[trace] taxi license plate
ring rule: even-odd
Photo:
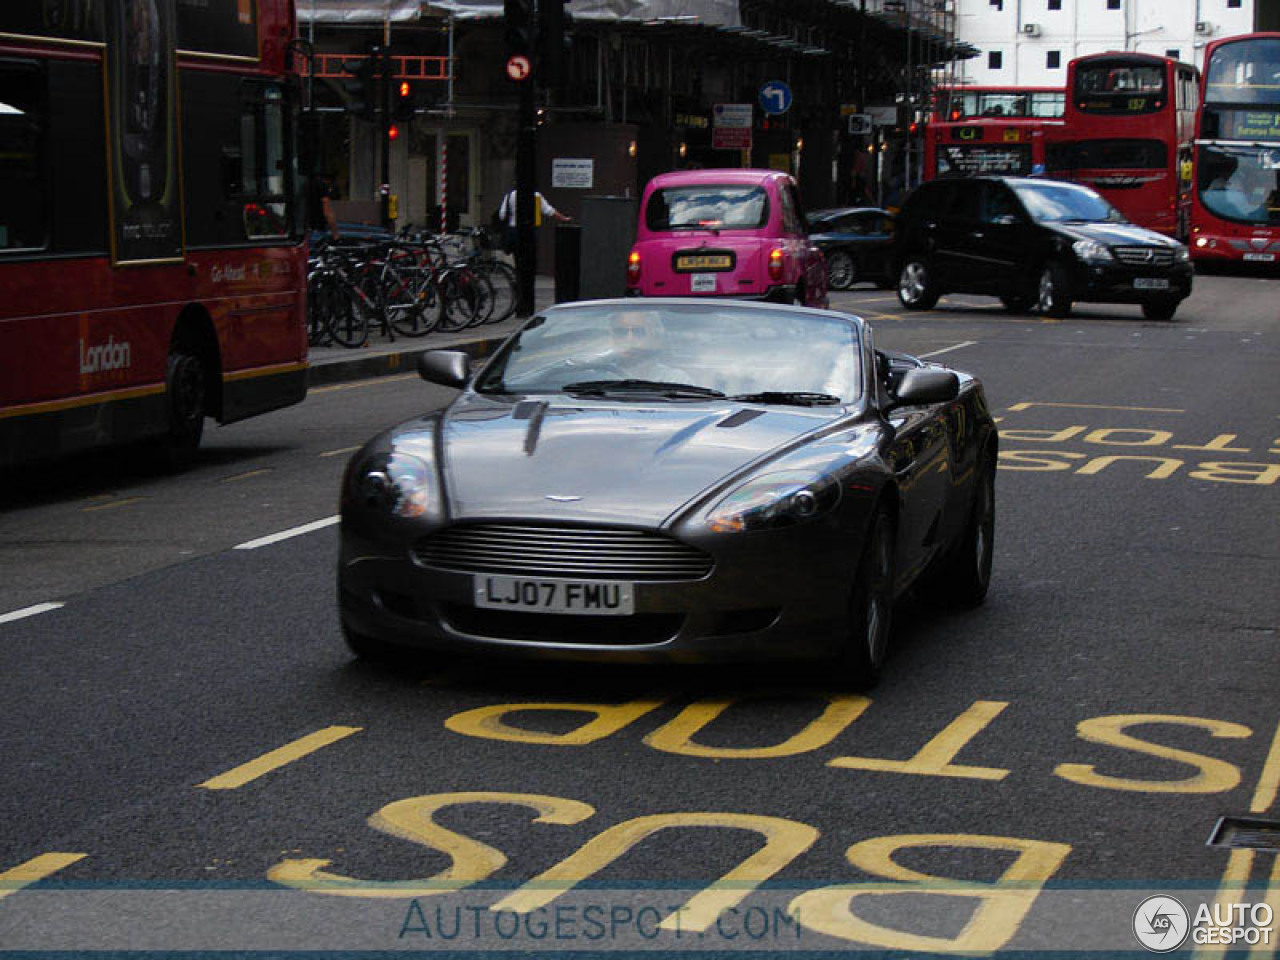
[[[729,270],[732,266],[732,257],[728,254],[684,254],[677,257],[675,266],[678,271],[713,270]]]
[[[693,274],[691,280],[691,291],[695,293],[714,293],[716,290],[716,274],[703,274]]]
[[[1169,281],[1165,278],[1136,278],[1133,282],[1134,288],[1140,290],[1165,290],[1169,288]]]
[[[1277,255],[1270,253],[1245,253],[1242,258],[1246,261],[1274,262]]]
[[[475,605],[480,608],[542,613],[611,616],[625,616],[634,614],[634,583],[618,581],[581,581],[549,580],[481,575],[473,577]]]

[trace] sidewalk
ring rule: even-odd
[[[434,333],[422,338],[398,338],[392,343],[380,335],[372,335],[364,347],[351,349],[337,346],[311,348],[309,352],[308,386],[314,386],[351,381],[416,371],[417,358],[426,351],[445,348],[464,351],[476,358],[487,357],[524,322],[514,317],[499,324],[485,325],[452,333]],[[535,286],[535,310],[554,304],[554,279],[538,275]]]

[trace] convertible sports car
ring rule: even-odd
[[[894,602],[912,583],[958,604],[979,604],[988,590],[993,545],[996,432],[977,379],[911,357],[878,352],[862,319],[827,310],[721,300],[631,299],[554,306],[528,321],[473,378],[464,353],[433,350],[419,364],[424,379],[463,389],[451,405],[378,434],[352,458],[342,483],[338,588],[342,631],[355,654],[380,659],[412,648],[620,661],[699,661],[815,658],[835,661],[853,686],[873,683],[887,651]]]

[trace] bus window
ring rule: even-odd
[[[47,167],[45,144],[47,120],[44,73],[36,64],[16,62],[0,62],[0,197],[4,197],[3,210],[0,214],[0,250],[31,250],[46,247],[48,240],[48,206],[44,172]]]

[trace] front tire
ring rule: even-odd
[[[170,467],[184,466],[192,460],[201,442],[205,417],[206,387],[204,366],[200,358],[183,347],[174,347],[168,358],[166,378],[166,394],[167,428],[160,445],[160,454]]]
[[[852,587],[849,611],[849,631],[837,666],[855,689],[867,689],[875,685],[887,655],[892,624],[895,534],[893,521],[888,511],[881,505],[876,511],[869,526]]]
[[[901,304],[907,309],[923,311],[932,309],[936,304],[940,294],[934,282],[931,266],[925,258],[914,254],[904,260],[899,274],[898,295]]]
[[[1042,315],[1060,319],[1068,316],[1072,308],[1071,282],[1066,266],[1058,261],[1051,261],[1043,267],[1039,278],[1037,290],[1036,312]]]
[[[963,534],[950,554],[929,575],[928,582],[932,594],[950,605],[961,607],[975,607],[983,604],[989,589],[993,557],[996,508],[994,494],[994,464],[982,463],[978,468],[969,518]]]
[[[1028,313],[1032,305],[1032,301],[1030,297],[1019,295],[1005,296],[1000,297],[1000,301],[1006,310],[1011,313],[1018,314],[1023,314]]]
[[[1151,321],[1166,322],[1172,320],[1180,304],[1178,299],[1159,299],[1142,302],[1142,311],[1145,318]]]
[[[849,290],[857,281],[857,267],[852,255],[846,251],[836,251],[831,254],[827,261],[828,273],[828,287],[833,290]]]

